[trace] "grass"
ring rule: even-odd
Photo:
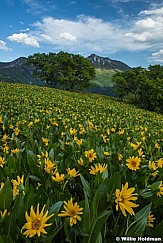
[[[103,69],[96,69],[96,77],[92,82],[100,87],[113,87],[115,85],[112,81],[112,79],[113,75],[117,72],[113,70]]]

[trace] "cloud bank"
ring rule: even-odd
[[[6,42],[2,41],[1,39],[0,42],[0,50],[9,50],[9,48],[5,45],[7,45]]]
[[[39,44],[35,37],[31,36],[27,35],[29,34],[24,33],[21,33],[17,34],[13,34],[12,36],[8,36],[8,38],[10,41],[14,41],[20,43],[22,43],[29,46],[35,47],[39,47]]]
[[[98,54],[103,53],[109,54],[120,51],[129,51],[131,52],[148,50],[151,54],[150,58],[154,61],[162,60],[163,56],[162,54],[163,46],[163,7],[150,10],[144,10],[140,12],[136,18],[131,19],[127,22],[126,20],[108,22],[97,18],[83,15],[79,16],[74,20],[63,19],[59,19],[49,16],[33,24],[33,29],[28,31],[28,33],[16,33],[8,37],[9,40],[35,47],[47,45],[53,48],[54,51],[61,50],[65,51],[81,53],[82,55],[94,52]]]

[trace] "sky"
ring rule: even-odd
[[[146,67],[157,64],[163,65],[163,0],[0,0],[0,62],[8,62],[14,60],[19,57],[27,57],[35,53],[46,53],[63,51],[81,55],[86,57],[93,53],[103,57],[108,57],[112,59],[121,61],[132,67]]]

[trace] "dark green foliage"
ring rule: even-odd
[[[163,112],[163,66],[157,65],[155,65],[151,66],[151,64],[147,70],[142,69],[141,67],[135,68],[131,70],[123,72],[120,72],[114,75],[113,80],[116,84],[116,91],[121,99],[124,98],[128,98],[132,100],[135,104],[142,108],[150,110],[150,111]]]
[[[43,54],[37,53],[28,57],[26,64],[29,65],[33,64],[35,68],[34,75],[41,78],[48,84],[51,86],[56,87],[60,87],[67,90],[80,90],[83,88],[89,87],[90,83],[88,82],[94,78],[95,78],[95,68],[91,65],[87,59],[79,55],[76,55],[65,52],[61,52],[57,53],[48,53],[50,54],[41,53]]]

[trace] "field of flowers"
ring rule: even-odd
[[[17,242],[63,242],[102,243],[115,242],[116,237],[126,236],[139,237],[163,237],[163,129],[163,116],[137,109],[133,106],[121,103],[112,98],[90,94],[84,94],[69,92],[42,87],[18,84],[1,83],[0,83],[0,225],[0,242]]]

